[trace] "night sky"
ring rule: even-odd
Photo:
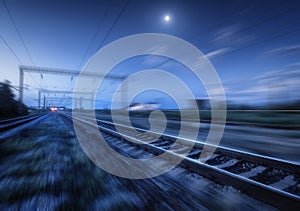
[[[0,74],[0,81],[7,79],[18,87],[19,77],[18,65],[24,65],[62,68],[76,70],[82,69],[91,56],[102,47],[119,38],[139,33],[162,33],[176,36],[191,43],[201,50],[210,60],[217,72],[223,84],[228,101],[240,103],[263,103],[292,101],[300,98],[300,1],[280,0],[209,0],[203,1],[175,0],[145,1],[141,0],[117,1],[75,0],[71,1],[55,0],[51,1],[31,0],[0,0]],[[24,99],[26,104],[30,106],[36,106],[37,90],[41,88],[53,90],[71,90],[77,80],[69,77],[25,73],[25,80],[26,87]],[[111,72],[121,75],[129,75],[136,71],[160,64],[165,58],[154,57],[133,58]],[[202,91],[198,91],[199,84],[188,75],[179,73],[186,70],[175,61],[170,61],[159,67],[175,74],[189,84],[197,98],[205,98],[206,94]],[[99,95],[96,106],[101,107],[109,106],[109,97],[119,82],[107,81]],[[145,94],[136,100],[141,102],[158,101],[165,107],[173,107],[173,102],[162,94]],[[48,97],[59,98],[64,97],[66,101],[68,96],[56,95]],[[170,16],[169,23],[164,20],[165,14]]]

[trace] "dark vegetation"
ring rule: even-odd
[[[15,95],[13,91],[13,88],[10,82],[6,80],[4,82],[0,82],[0,119],[10,118],[20,116],[27,115],[28,113],[28,108],[24,104],[20,102],[15,99]]]

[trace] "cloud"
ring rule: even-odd
[[[220,49],[207,53],[206,55],[208,59],[213,59],[224,54],[229,51],[229,48],[220,48]]]
[[[232,84],[230,88],[231,89],[227,89],[227,95],[230,99],[234,99],[257,102],[271,102],[269,101],[278,102],[288,101],[290,100],[299,99],[300,85],[300,68],[292,69],[288,69],[292,66],[289,65],[284,68],[279,70],[275,70],[267,72],[257,77],[248,80],[249,82],[246,87],[245,84],[241,87],[234,87],[234,85],[241,85],[239,84]]]
[[[300,67],[300,62],[297,62],[289,64],[290,67]]]
[[[234,92],[236,93],[234,94],[250,94],[267,93],[276,93],[285,91],[289,90],[289,86],[295,82],[294,80],[288,80],[284,82],[292,82],[290,83],[271,84],[265,84],[252,87],[250,87],[250,88]]]
[[[145,56],[142,62],[143,65],[147,66],[151,66],[155,67],[165,63],[167,60],[168,62],[168,59],[160,56],[146,55],[148,56]]]
[[[287,56],[296,55],[300,55],[300,45],[289,45],[291,46],[286,46],[274,49],[267,52],[268,53],[274,55]]]
[[[289,65],[287,67],[282,69],[270,71],[263,74],[257,77],[256,76],[256,80],[262,81],[260,80],[266,80],[270,81],[272,80],[276,82],[277,81],[281,81],[285,79],[294,78],[299,78],[300,80],[300,68],[298,69],[289,69],[290,67],[294,67]]]
[[[234,25],[229,25],[219,29],[215,34],[214,36],[215,36],[213,40],[214,43],[218,43],[224,45],[229,45],[231,46],[236,45],[241,46],[239,45],[244,44],[252,40],[256,37],[255,34],[247,32],[246,34],[245,32],[246,30],[242,28],[240,24],[232,24]]]
[[[213,40],[220,42],[231,40],[233,38],[240,28],[241,27],[237,24],[233,25],[229,25],[218,30],[215,35],[215,39]]]

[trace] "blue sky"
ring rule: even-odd
[[[127,1],[119,0],[108,1],[84,0],[67,1],[59,0],[50,1],[30,0],[5,0],[7,9],[2,0],[0,0],[0,34],[24,65],[61,68],[80,70],[94,53],[102,47],[117,39],[137,33],[163,33],[177,36],[188,41],[197,47],[208,57],[215,68],[224,86],[227,99],[233,101],[241,103],[264,103],[299,99],[300,83],[300,2],[296,0],[269,0],[259,1],[231,0],[193,1],[175,0],[145,1],[131,0],[110,32],[108,33]],[[52,90],[71,90],[77,80],[70,77],[49,75],[31,74],[25,73],[25,80],[26,88],[24,100],[27,105],[37,105],[37,89],[42,88]],[[9,79],[16,87],[19,82],[18,61],[2,40],[0,40],[0,80]],[[121,65],[113,72],[120,75],[129,75],[136,71],[158,65],[165,58],[147,57],[139,57]],[[187,82],[197,98],[205,98],[207,94],[201,89],[197,90],[198,83],[189,76],[178,73],[185,68],[175,62],[171,61],[159,67],[171,71],[178,71],[177,75]],[[99,91],[99,98],[96,104],[99,107],[110,103],[109,99],[118,82],[106,81],[105,90]],[[147,93],[144,97],[140,96],[137,101],[159,101],[166,106],[173,104],[162,94],[151,95]],[[69,95],[54,94],[48,96],[50,103],[70,104]],[[33,61],[29,57],[16,30],[14,21]],[[167,23],[162,19],[167,13],[172,19]],[[11,14],[13,21],[9,15],[7,8]]]

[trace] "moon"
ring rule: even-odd
[[[168,22],[170,21],[170,16],[168,15],[167,14],[164,18],[165,21]]]

